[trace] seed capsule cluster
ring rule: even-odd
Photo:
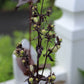
[[[51,67],[49,66],[47,66],[47,59],[48,59],[53,62],[54,60],[52,56],[52,54],[55,54],[60,48],[60,44],[61,46],[62,39],[59,38],[54,31],[54,25],[52,23],[48,23],[47,18],[50,17],[50,16],[52,12],[52,8],[48,8],[44,13],[43,10],[44,0],[42,0],[42,4],[40,12],[39,13],[38,6],[37,2],[36,5],[32,5],[33,0],[32,0],[27,1],[29,2],[30,8],[30,28],[32,24],[33,28],[33,31],[37,32],[37,37],[33,38],[32,39],[35,40],[37,39],[36,49],[37,55],[37,64],[34,64],[33,59],[32,61],[30,50],[29,50],[22,48],[22,44],[20,43],[18,43],[15,51],[14,52],[14,53],[16,56],[21,58],[21,61],[25,68],[25,70],[24,74],[28,76],[28,79],[25,81],[28,81],[29,84],[39,84],[41,80],[42,81],[45,81],[45,84],[54,84],[54,82],[56,78],[55,74],[51,72]],[[46,67],[46,65],[49,70],[50,68],[50,75],[47,77],[46,77],[43,75],[44,71],[44,70]],[[40,58],[42,55],[45,58],[44,63],[41,67],[39,64]],[[43,43],[47,45],[43,46],[42,43],[45,39],[45,43]],[[39,74],[39,70],[41,69],[42,70],[42,74]],[[30,35],[31,33],[31,28],[28,29],[30,29],[29,33]],[[31,39],[31,37],[29,34],[30,41],[32,41]],[[45,51],[43,54],[43,50],[45,49]],[[51,47],[50,43],[53,44]],[[47,24],[47,26],[44,25]]]

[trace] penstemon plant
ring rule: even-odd
[[[60,46],[62,39],[61,39],[57,36],[56,35],[53,31],[54,31],[54,25],[50,23],[48,23],[47,18],[48,16],[49,18],[52,11],[51,7],[50,9],[49,7],[45,13],[43,11],[44,0],[19,0],[18,5],[17,3],[16,9],[17,9],[22,5],[26,3],[30,4],[29,5],[29,10],[30,8],[29,13],[30,13],[29,16],[30,14],[29,21],[29,40],[30,44],[29,46],[29,50],[24,48],[23,48],[21,43],[18,43],[15,52],[14,50],[14,54],[18,57],[16,58],[21,58],[21,62],[24,68],[23,70],[24,74],[28,76],[28,79],[25,80],[29,83],[27,84],[41,84],[41,81],[45,81],[45,84],[54,84],[54,82],[56,78],[55,74],[53,73],[52,72],[50,64],[47,64],[47,60],[49,57],[50,61],[52,61],[53,63],[54,60],[51,55],[53,53],[57,52],[60,47]],[[31,28],[33,24],[33,31],[37,32],[37,37],[33,38],[33,40],[36,40],[37,38],[37,42],[38,41],[36,46],[37,58],[37,64],[35,64],[31,57],[31,40],[32,42],[31,33],[32,33],[31,30],[32,32]],[[50,69],[50,75],[46,77],[43,75],[44,71],[45,67],[46,68]],[[45,47],[46,49],[46,50],[45,54],[42,54],[44,47],[42,46],[42,42],[44,38],[46,39],[46,43],[47,43]],[[42,55],[45,59],[45,61],[43,65],[41,65],[39,64],[40,58]],[[53,47],[51,47],[50,48],[49,43],[52,43],[52,39],[53,39],[57,40],[55,41]],[[39,12],[38,8],[38,4],[39,2],[43,3],[41,5],[41,9]],[[42,70],[42,74],[39,74],[39,70]],[[45,25],[45,22],[47,25],[46,29],[44,23]]]

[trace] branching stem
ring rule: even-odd
[[[39,23],[41,27],[42,16],[42,13],[44,0],[42,0],[41,10],[40,17],[39,15],[40,20]],[[39,31],[38,33],[38,48],[42,47],[41,46],[41,41],[42,43],[41,37]],[[39,57],[40,57],[38,52],[37,61],[37,78],[38,76],[39,64]]]
[[[29,55],[31,59],[31,29],[32,21],[31,23],[32,12],[31,8],[32,4],[30,2],[29,9],[29,14],[30,12],[29,17],[30,20],[29,25]]]

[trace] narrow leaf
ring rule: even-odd
[[[78,69],[79,71],[82,75],[84,78],[84,70]]]

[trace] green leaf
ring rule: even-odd
[[[84,70],[80,69],[78,69],[82,75],[84,78]]]

